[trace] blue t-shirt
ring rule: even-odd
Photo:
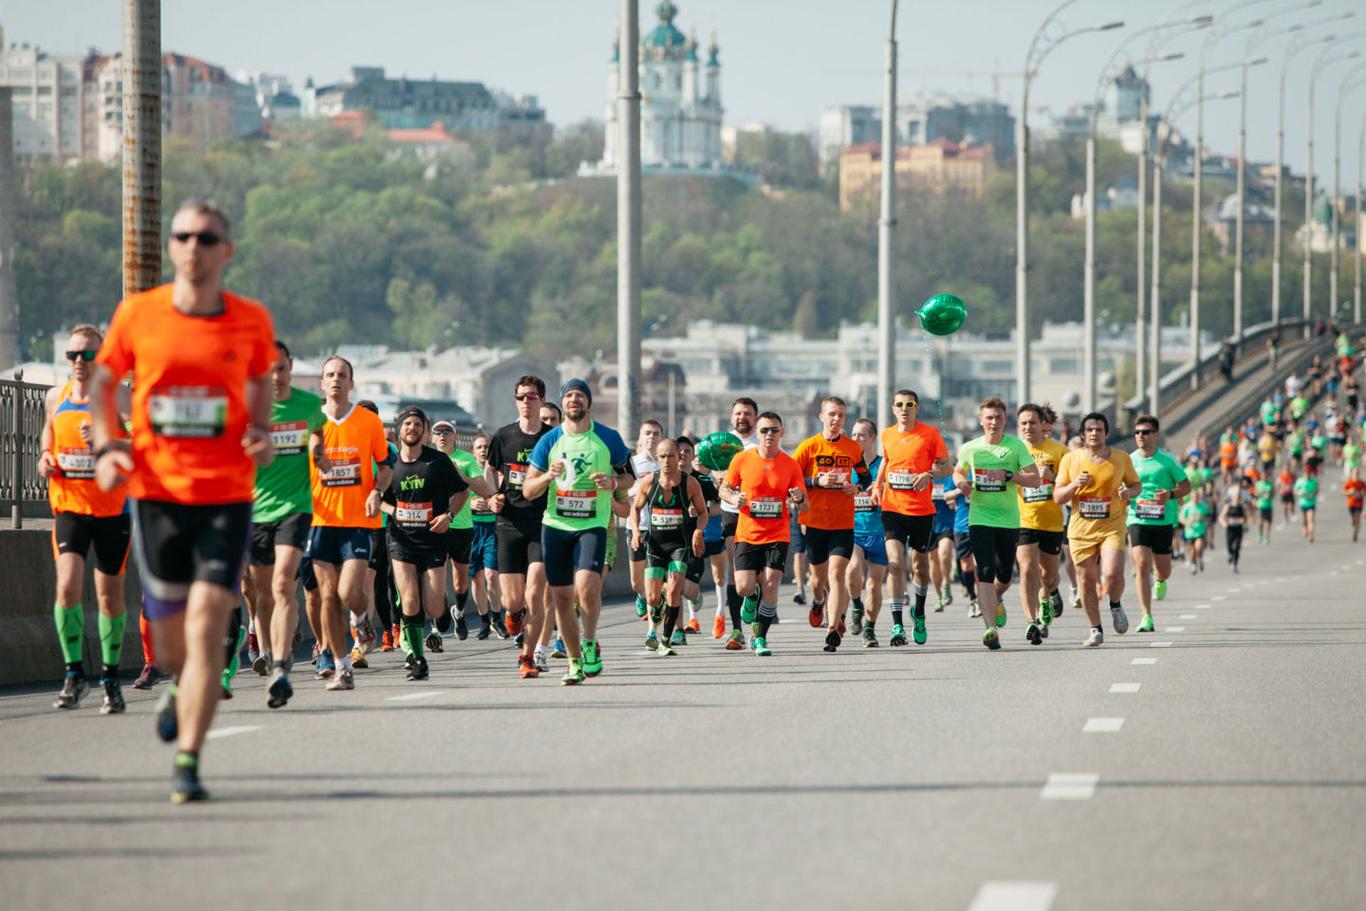
[[[935,516],[933,530],[935,534],[945,534],[953,531],[955,524],[955,511],[945,498],[945,492],[954,489],[953,477],[949,475],[936,481],[932,493],[932,500],[935,506]]]
[[[969,528],[970,504],[970,496],[961,494],[961,491],[959,496],[956,501],[953,531],[956,533],[968,534]]]
[[[855,494],[855,526],[854,531],[856,536],[868,536],[875,535],[882,538],[883,530],[881,518],[881,509],[872,505],[871,495],[868,491],[864,490]],[[876,477],[883,457],[879,456],[867,465],[871,477]]]
[[[612,491],[598,489],[591,478],[596,473],[612,474],[617,471],[630,471],[631,453],[616,430],[593,421],[582,434],[570,434],[562,423],[539,439],[530,457],[530,465],[543,472],[555,461],[564,462],[566,473],[551,482],[546,495],[545,526],[570,532],[609,527]]]

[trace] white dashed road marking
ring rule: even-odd
[[[1169,648],[1174,644],[1170,641],[1155,641],[1149,644],[1151,648]]]
[[[422,691],[389,697],[385,701],[412,701],[434,697],[440,695],[440,691]]]
[[[1180,633],[1185,632],[1186,627],[1182,626],[1167,626],[1164,631],[1168,633]]]
[[[1197,614],[1183,614],[1179,615],[1178,619],[1183,620],[1193,620],[1197,619]]]
[[[207,740],[218,739],[256,731],[261,729],[261,726],[256,726],[245,725],[241,726],[232,726],[212,729],[205,735]]]
[[[1040,881],[993,881],[983,883],[967,911],[1048,911],[1057,893],[1056,883]]]
[[[1154,665],[1158,662],[1158,658],[1134,658],[1131,662],[1131,666],[1150,666]]]
[[[1122,729],[1125,719],[1121,717],[1095,717],[1088,719],[1083,729],[1083,733],[1117,733]]]
[[[1115,683],[1110,686],[1109,693],[1114,694],[1130,694],[1139,692],[1141,684],[1134,682],[1126,682],[1124,683]]]

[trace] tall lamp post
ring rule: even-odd
[[[642,219],[639,66],[639,41],[638,0],[622,0],[620,45],[618,110],[619,134],[617,238],[618,270],[617,320],[618,334],[618,425],[623,433],[632,433],[638,424],[640,401],[641,349],[640,303],[641,297],[641,235]]]
[[[161,262],[160,211],[161,189],[161,97],[160,0],[124,0],[122,28],[123,136],[122,174],[123,198],[123,288],[125,297],[149,289],[160,281]]]
[[[1028,174],[1029,138],[1028,118],[1030,85],[1046,57],[1062,43],[1078,35],[1123,28],[1123,20],[1112,21],[1068,31],[1058,23],[1058,16],[1078,0],[1064,0],[1046,18],[1034,35],[1026,55],[1017,140],[1017,219],[1016,308],[1017,374],[1017,397],[1022,403],[1031,399],[1031,373],[1027,283],[1029,263],[1028,252]],[[1050,35],[1051,30],[1062,33]]]
[[[878,384],[876,414],[888,414],[895,385],[894,343],[895,325],[893,302],[893,245],[895,222],[895,174],[897,135],[896,125],[897,57],[896,26],[898,0],[891,0],[891,21],[885,52],[884,101],[882,132],[882,161],[881,210],[879,224],[878,274]]]
[[[1338,296],[1338,282],[1340,231],[1339,207],[1340,203],[1340,138],[1342,123],[1343,103],[1351,93],[1366,82],[1352,82],[1356,76],[1366,69],[1366,63],[1355,67],[1345,75],[1339,87],[1334,126],[1334,149],[1332,186],[1330,274],[1329,280],[1330,292],[1330,319],[1337,314],[1340,303]]]
[[[1363,244],[1362,195],[1366,190],[1366,181],[1363,174],[1363,162],[1366,158],[1366,119],[1364,119],[1359,133],[1358,150],[1358,166],[1355,196],[1356,200],[1355,219],[1356,242],[1354,256],[1354,323],[1359,326],[1362,321],[1362,248]]]

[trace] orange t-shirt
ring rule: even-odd
[[[1347,504],[1349,509],[1360,509],[1363,505],[1363,494],[1366,494],[1366,481],[1356,480],[1348,480],[1343,482],[1342,489],[1347,499]]]
[[[897,424],[882,430],[881,439],[886,468],[886,481],[881,503],[883,511],[912,516],[934,515],[936,510],[932,497],[935,484],[931,482],[923,491],[911,490],[911,475],[931,471],[936,460],[949,457],[945,441],[937,429],[923,422],[919,422],[909,431],[902,431]]]
[[[1235,444],[1229,440],[1220,445],[1220,449],[1219,453],[1222,468],[1231,469],[1235,467],[1237,462],[1237,449]]]
[[[310,472],[313,506],[312,526],[377,529],[382,525],[381,515],[365,516],[365,501],[376,486],[374,464],[388,459],[389,451],[382,423],[377,415],[353,404],[349,413],[339,421],[328,416],[322,430],[325,454],[333,466],[327,474],[320,473],[310,453]]]
[[[815,479],[818,475],[828,472],[837,473],[842,480],[857,484],[861,477],[867,482],[869,473],[859,443],[841,435],[837,440],[828,440],[820,433],[800,443],[793,457],[805,478]],[[801,525],[822,530],[852,530],[854,526],[855,510],[854,496],[837,490],[811,486],[806,489],[811,508],[802,516]]]
[[[724,483],[744,493],[747,501],[739,513],[735,539],[743,543],[756,545],[790,541],[790,522],[787,502],[790,490],[804,488],[802,472],[794,458],[780,451],[773,459],[764,458],[756,448],[742,452],[734,457],[725,475]]]
[[[50,505],[54,514],[60,512],[99,517],[111,517],[123,513],[127,492],[126,488],[121,486],[110,492],[103,492],[94,481],[94,454],[81,435],[81,426],[90,424],[90,411],[88,400],[78,400],[72,395],[73,383],[69,380],[62,388],[58,404],[52,415],[52,454],[57,467],[48,484]]]
[[[223,291],[223,309],[213,316],[184,315],[172,305],[172,285],[166,284],[121,301],[96,360],[120,380],[131,372],[133,379],[131,424],[134,469],[129,480],[129,492],[133,498],[193,505],[252,502],[256,463],[243,450],[242,438],[249,424],[246,396],[246,382],[267,374],[277,357],[271,315],[260,303]]]

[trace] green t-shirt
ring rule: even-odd
[[[1264,400],[1260,407],[1261,418],[1264,425],[1271,425],[1275,423],[1277,419],[1278,409],[1270,400]]]
[[[482,478],[483,470],[473,455],[457,448],[450,455],[451,460],[462,476],[467,480],[475,478]],[[451,519],[450,528],[456,530],[472,528],[473,520],[471,502],[474,495],[467,496],[461,510]]]
[[[1308,410],[1310,404],[1305,396],[1299,395],[1292,399],[1290,404],[1292,417],[1296,420],[1300,420]]]
[[[1185,528],[1185,536],[1188,540],[1192,540],[1203,537],[1207,534],[1209,520],[1212,513],[1212,509],[1209,503],[1204,501],[1198,502],[1191,500],[1182,505],[1179,516],[1181,523]]]
[[[267,466],[257,470],[254,494],[253,523],[273,523],[293,514],[312,512],[312,503],[308,443],[311,433],[322,428],[325,421],[320,397],[293,387],[287,399],[272,403],[271,434],[275,450],[274,460]]]
[[[1291,433],[1288,442],[1289,448],[1292,454],[1297,456],[1302,454],[1305,440],[1305,433],[1301,430],[1296,430]]]
[[[1298,506],[1302,510],[1315,508],[1319,490],[1319,483],[1317,479],[1306,475],[1296,480],[1293,488],[1298,497]]]
[[[1274,506],[1274,486],[1272,482],[1267,480],[1260,480],[1255,484],[1256,501],[1256,505],[1259,510],[1272,509]]]
[[[1006,473],[1016,474],[1022,469],[1035,464],[1026,444],[1015,436],[1005,435],[998,444],[989,444],[983,436],[970,441],[960,448],[957,465],[965,471],[973,485],[969,513],[969,526],[974,525],[1018,529],[1020,524],[1018,488],[1013,480],[1008,480]]]
[[[613,476],[617,468],[629,470],[631,453],[615,430],[593,421],[586,431],[576,434],[567,433],[563,424],[541,437],[531,455],[530,464],[539,471],[547,471],[554,462],[565,463],[565,473],[549,484],[543,523],[547,527],[571,532],[609,527],[612,491],[597,489],[592,476],[599,473]]]
[[[1184,470],[1185,475],[1193,490],[1198,490],[1203,488],[1203,480],[1200,467],[1194,464],[1187,464]]]
[[[1344,470],[1349,470],[1358,466],[1360,459],[1360,446],[1353,442],[1347,442],[1342,448],[1342,453],[1344,466]]]
[[[1176,524],[1179,506],[1177,498],[1172,494],[1163,505],[1154,499],[1157,490],[1174,491],[1182,481],[1187,480],[1185,473],[1170,452],[1159,449],[1150,457],[1144,457],[1141,449],[1135,449],[1129,456],[1142,484],[1142,489],[1137,497],[1129,501],[1127,516],[1127,525],[1163,525],[1170,526]]]

